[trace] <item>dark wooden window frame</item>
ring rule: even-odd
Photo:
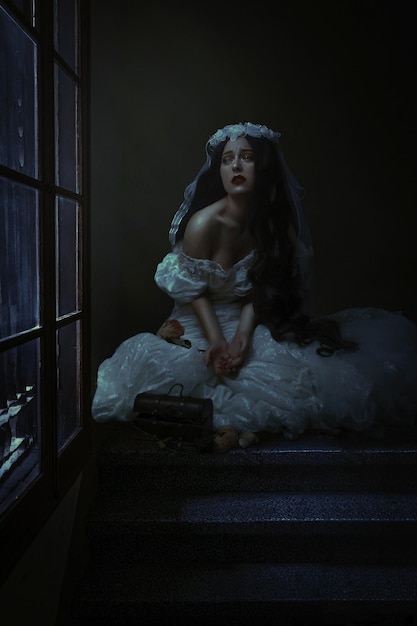
[[[1,4],[38,44],[39,116],[39,148],[40,178],[35,180],[0,164],[0,175],[12,181],[25,184],[39,191],[40,201],[42,326],[0,341],[0,351],[13,348],[35,338],[42,338],[41,363],[41,396],[42,400],[41,423],[41,470],[39,475],[23,494],[8,508],[0,519],[1,584],[62,500],[82,470],[91,453],[91,421],[90,330],[89,191],[90,187],[89,164],[89,0],[80,0],[80,29],[79,38],[80,69],[79,78],[54,49],[53,0],[37,0],[38,28],[34,28],[11,0],[0,0]],[[54,140],[54,64],[55,60],[79,84],[81,92],[81,116],[82,184],[81,193],[75,193],[55,185]],[[81,272],[82,306],[80,310],[57,320],[55,305],[55,199],[57,195],[78,201],[82,208],[82,261]],[[81,354],[81,428],[59,455],[55,422],[57,377],[55,336],[57,329],[80,319],[82,327]]]

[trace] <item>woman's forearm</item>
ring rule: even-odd
[[[216,314],[209,299],[203,295],[194,300],[191,304],[194,312],[209,342],[214,343],[220,340],[225,339]]]
[[[256,320],[252,302],[249,302],[242,307],[242,308],[239,322],[237,332],[243,333],[250,337],[251,337],[253,333],[256,326]]]

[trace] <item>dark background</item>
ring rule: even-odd
[[[315,2],[288,0],[272,4],[227,2],[183,3],[92,0],[92,63],[91,74],[93,379],[98,365],[126,338],[141,331],[155,332],[171,309],[171,301],[156,288],[153,278],[156,265],[169,250],[168,233],[170,222],[182,199],[184,190],[205,160],[204,145],[211,133],[229,123],[248,121],[265,124],[282,133],[281,147],[292,170],[306,190],[305,205],[315,245],[315,275],[312,298],[312,313],[322,314],[353,306],[374,306],[400,311],[417,322],[416,273],[416,160],[415,36],[410,2],[359,1]]]

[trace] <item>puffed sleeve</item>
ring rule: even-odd
[[[184,303],[189,303],[204,292],[207,288],[209,279],[209,272],[206,266],[201,263],[199,259],[194,259],[185,255],[179,246],[169,253],[168,253],[158,265],[155,274],[154,279],[159,288],[177,302]]]

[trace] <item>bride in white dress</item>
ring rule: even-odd
[[[399,313],[373,308],[353,308],[317,320],[309,316],[307,304],[312,255],[312,245],[301,202],[302,190],[286,165],[279,144],[280,133],[250,122],[229,125],[217,131],[207,142],[205,163],[192,183],[186,188],[182,205],[175,215],[170,230],[171,250],[158,265],[155,275],[156,284],[174,300],[173,311],[157,334],[141,333],[126,340],[99,367],[91,414],[97,422],[135,419],[134,400],[139,392],[167,393],[174,383],[182,384],[185,395],[212,398],[215,430],[228,425],[238,432],[271,432],[294,438],[311,429],[334,434],[344,429],[381,434],[387,426],[413,426],[417,416],[417,326]]]

